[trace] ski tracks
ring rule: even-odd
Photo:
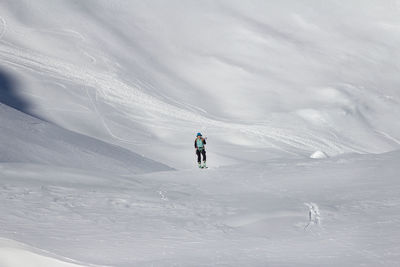
[[[305,229],[309,228],[311,226],[315,225],[320,226],[321,222],[321,216],[318,205],[312,202],[308,203],[304,203],[308,208],[308,216],[309,220],[305,227],[303,228]]]
[[[6,20],[2,17],[0,15],[0,40],[1,42],[1,40],[5,34],[6,32],[7,27]]]
[[[191,110],[184,109],[162,101],[159,99],[144,92],[138,83],[131,84],[127,84],[119,79],[117,75],[110,73],[101,72],[78,66],[53,58],[30,51],[23,50],[16,47],[2,46],[0,49],[0,55],[4,62],[14,66],[59,79],[79,84],[85,87],[95,88],[96,92],[96,96],[101,98],[101,101],[114,105],[122,106],[134,117],[138,109],[149,112],[152,116],[148,119],[148,123],[154,123],[153,116],[157,116],[161,118],[167,116],[184,123],[197,121],[208,127],[213,127],[222,131],[233,131],[245,133],[253,140],[255,136],[258,142],[267,147],[271,147],[285,151],[289,151],[294,149],[305,150],[323,150],[329,153],[336,154],[346,151],[352,150],[334,142],[329,141],[323,137],[317,136],[308,131],[301,133],[287,129],[279,128],[267,125],[248,125],[208,118]],[[93,106],[97,104],[91,99]],[[5,30],[5,25],[3,27],[3,34]],[[3,18],[3,25],[6,23]]]

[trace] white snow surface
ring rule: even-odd
[[[1,236],[22,242],[63,257],[93,264],[115,266],[333,266],[397,266],[399,261],[400,201],[398,176],[399,152],[373,156],[351,156],[316,161],[311,159],[248,164],[242,167],[230,166],[200,170],[171,171],[131,176],[102,175],[68,169],[16,163],[4,163],[0,165],[0,174],[2,178],[1,199]]]
[[[317,159],[322,159],[327,158],[326,152],[325,154],[323,151],[315,151],[311,156],[310,154],[310,158]]]
[[[223,0],[186,1],[58,0],[14,0],[0,2],[0,212],[0,267],[129,266],[398,266],[400,262],[400,180],[400,119],[400,0],[321,1],[317,0],[249,1]],[[197,169],[193,141],[197,131],[207,137],[208,169]]]
[[[83,267],[83,265],[73,264],[70,259],[62,259],[64,260],[55,259],[53,254],[52,257],[44,256],[47,252],[42,250],[36,253],[37,249],[28,247],[26,245],[10,240],[4,239],[0,239],[0,263],[2,267],[26,266],[35,267],[51,267],[55,266],[64,267]]]

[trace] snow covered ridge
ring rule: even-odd
[[[0,266],[5,267],[27,266],[32,267],[92,267],[96,267],[93,265],[82,265],[70,262],[72,260],[65,259],[61,260],[54,258],[56,257],[49,252],[50,256],[44,256],[45,251],[39,251],[35,249],[14,241],[0,238]],[[35,251],[40,253],[38,255]]]
[[[311,156],[310,154],[310,158],[317,159],[323,159],[329,157],[322,151],[315,151]]]
[[[143,157],[133,152],[117,146],[109,144],[93,138],[67,130],[52,124],[30,116],[4,105],[0,103],[0,162],[16,162],[41,164],[87,170],[91,171],[127,174],[171,170],[171,168],[165,165]]]
[[[36,264],[41,267],[67,267],[95,264],[121,267],[142,266],[360,266],[397,266],[400,261],[399,253],[400,189],[399,179],[400,113],[400,49],[400,17],[399,0],[309,1],[157,0],[80,0],[13,0],[0,3],[0,238],[0,266],[17,267]],[[207,137],[208,170],[193,169],[195,158],[193,147],[194,134],[200,131]],[[367,155],[339,155],[354,152]]]
[[[34,113],[68,129],[119,145],[172,166],[193,164],[185,151],[195,131],[206,131],[220,152],[214,156],[218,166],[232,162],[230,147],[255,151],[253,158],[258,158],[268,150],[274,155],[308,155],[317,150],[322,150],[330,156],[348,152],[384,152],[399,148],[400,126],[396,114],[400,113],[398,68],[399,56],[399,7],[396,1],[370,1],[352,5],[335,1],[295,1],[268,2],[208,1],[200,4],[196,1],[98,1],[52,1],[39,0],[34,2],[26,1],[5,1],[0,4],[0,56],[2,67],[18,78],[20,95],[29,103]],[[182,140],[177,144],[173,140]]]

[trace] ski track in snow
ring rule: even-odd
[[[397,160],[384,166],[371,164],[376,160],[367,161],[359,165],[344,160],[345,162],[316,163],[286,162],[271,163],[266,170],[264,164],[242,167],[233,171],[229,167],[204,171],[187,171],[158,173],[125,177],[96,175],[76,172],[60,172],[58,168],[39,166],[35,168],[19,164],[17,169],[11,164],[1,164],[0,173],[4,178],[0,193],[2,217],[0,221],[3,226],[0,230],[2,236],[32,244],[57,244],[65,250],[54,253],[76,258],[80,261],[107,264],[110,256],[116,263],[124,259],[130,263],[115,266],[142,266],[150,260],[160,260],[159,266],[168,266],[168,260],[178,261],[184,265],[188,250],[201,253],[199,265],[206,262],[215,264],[218,255],[231,267],[239,258],[249,263],[254,259],[273,261],[279,259],[275,265],[295,263],[299,266],[315,265],[330,259],[335,261],[331,264],[352,260],[372,266],[382,259],[396,259],[394,243],[396,229],[387,229],[398,224],[398,186],[387,179],[396,180],[396,169],[391,170],[391,164],[397,164]],[[86,251],[94,245],[102,255],[86,255],[81,251]],[[369,243],[380,240],[386,247],[370,247]],[[379,179],[374,175],[383,169],[391,171]],[[346,176],[324,177],[333,170]],[[354,176],[351,171],[356,168],[367,177]],[[383,233],[391,234],[388,241],[379,239]],[[306,174],[308,178],[297,182],[293,182]],[[359,238],[366,238],[365,243],[359,245]],[[310,198],[316,202],[305,202],[301,200]],[[193,255],[189,256],[191,262],[197,258]],[[365,172],[366,166],[374,168]],[[282,168],[287,171],[282,177]],[[303,204],[308,208],[306,215]],[[371,191],[371,184],[377,186]],[[320,205],[324,207],[324,213],[320,209]],[[382,196],[376,192],[385,192]],[[324,227],[320,224],[324,218]],[[45,246],[46,250],[53,250]]]
[[[319,211],[319,207],[314,203],[310,202],[312,203],[306,203],[304,204],[308,207],[309,211],[308,213],[309,221],[305,227],[303,228],[306,229],[313,225],[318,225],[319,227],[321,220],[321,216]]]
[[[83,34],[82,34],[78,31],[70,29],[44,29],[28,28],[30,32],[46,33],[47,34],[63,36],[67,37],[71,37],[77,39],[82,43],[83,43],[87,40],[86,39]],[[97,61],[96,57],[92,55],[83,48],[77,45],[83,55],[89,58],[90,62],[94,65]]]
[[[0,16],[0,22],[1,26],[0,27],[1,27],[0,34],[0,41],[1,41],[6,32],[6,22],[4,18]]]
[[[87,69],[81,69],[76,66],[53,59],[43,55],[39,55],[32,52],[24,51],[15,46],[8,44],[9,48],[1,47],[0,52],[8,64],[40,73],[59,79],[75,82],[84,86],[95,88],[96,92],[96,102],[89,96],[91,103],[108,133],[115,139],[125,143],[135,143],[119,137],[113,133],[102,115],[97,108],[97,97],[99,93],[103,101],[110,103],[116,103],[127,107],[138,106],[142,109],[173,117],[175,119],[190,121],[198,121],[207,126],[202,128],[215,127],[242,132],[254,137],[265,145],[290,153],[284,146],[293,148],[314,150],[312,149],[320,149],[333,154],[338,154],[347,151],[352,151],[359,152],[354,149],[334,143],[315,135],[310,132],[301,135],[284,129],[263,126],[245,125],[224,122],[208,118],[194,113],[198,108],[184,105],[189,110],[185,110],[166,103],[141,91],[139,83],[135,85],[130,86],[118,80],[112,75],[95,73]],[[85,41],[83,35],[76,31],[67,29],[62,31],[43,29],[31,29],[35,31],[78,37],[81,41]],[[91,59],[92,63],[96,63],[96,59],[84,50],[83,53]],[[4,27],[2,32],[4,35],[6,25],[4,19],[2,19]]]
[[[16,67],[25,69],[59,79],[77,83],[87,87],[95,88],[99,96],[106,102],[121,105],[128,109],[133,108],[140,108],[159,116],[168,116],[181,121],[191,122],[196,121],[207,127],[212,127],[246,133],[265,145],[273,147],[287,152],[286,148],[292,148],[313,150],[317,149],[334,154],[355,151],[353,148],[347,147],[323,138],[308,131],[301,133],[264,125],[246,125],[214,120],[177,107],[166,103],[141,91],[139,85],[129,85],[117,79],[115,75],[103,73],[94,72],[86,68],[81,68],[43,55],[39,55],[31,51],[24,51],[15,47],[5,46],[1,46],[0,52],[3,62]],[[103,123],[110,135],[119,140],[121,139],[112,133],[105,120],[103,118]],[[93,106],[97,104],[91,99]],[[98,110],[99,117],[102,117]],[[121,140],[125,142],[129,140]]]
[[[121,138],[114,134],[106,122],[104,117],[99,111],[96,104],[97,100],[97,89],[95,92],[95,99],[92,99],[92,98],[89,92],[89,88],[87,86],[85,90],[85,91],[95,112],[100,119],[104,128],[105,128],[108,134],[116,140],[128,144],[135,144],[135,143],[125,139]]]
[[[60,29],[54,30],[56,29],[45,29],[27,28],[32,32],[48,33],[54,35],[59,35],[63,36],[72,37],[76,38],[83,42],[85,39],[83,35],[77,31],[69,29]]]
[[[111,264],[118,266],[173,266],[178,265],[219,266],[355,266],[397,266],[400,257],[397,234],[399,222],[398,154],[389,159],[375,155],[372,161],[361,157],[352,161],[343,156],[337,163],[334,159],[323,161],[282,161],[216,168],[205,171],[192,170],[121,176],[117,173],[108,174],[62,169],[56,166],[0,163],[1,184],[0,189],[0,233],[9,239],[0,239],[0,264],[11,256],[15,261],[10,266],[28,266],[34,262],[43,267],[63,266],[68,267],[95,266],[84,262]],[[214,117],[201,108],[172,99],[139,79],[125,83],[115,71],[90,69],[99,63],[110,62],[106,56],[88,46],[85,36],[78,31],[67,29],[27,29],[33,32],[56,35],[56,39],[71,38],[79,43],[72,45],[85,60],[83,67],[14,45],[6,41],[9,34],[13,33],[6,20],[0,16],[0,57],[2,64],[35,73],[47,79],[43,82],[68,90],[67,84],[76,84],[88,98],[89,107],[81,106],[84,110],[93,111],[98,122],[113,139],[128,144],[137,144],[132,140],[120,137],[102,110],[104,103],[117,108],[126,118],[146,125],[176,123],[173,127],[191,127],[193,121],[199,122],[202,132],[212,128],[222,134],[233,132],[244,135],[256,143],[294,154],[294,150],[320,150],[329,154],[348,152],[368,152],[368,146],[358,147],[356,140],[347,139],[330,124],[320,132],[311,128],[298,128],[290,123],[250,124],[231,122]],[[264,29],[267,36],[263,42],[270,43],[275,37],[287,45],[307,43],[267,24],[258,24],[256,19],[247,21],[248,27],[263,36],[259,31]],[[215,55],[218,64],[246,68],[246,64]],[[400,140],[383,131],[375,130],[376,134],[399,145]],[[374,130],[366,117],[360,116],[360,121]],[[24,245],[10,239],[25,241]],[[310,114],[305,114],[306,119],[313,119]],[[321,123],[318,118],[313,122]]]
[[[400,146],[400,140],[399,140],[388,134],[382,131],[379,131],[375,129],[375,133],[376,132],[381,135],[397,144],[399,144]]]

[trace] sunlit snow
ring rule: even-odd
[[[400,2],[396,0],[310,1],[212,0],[197,1],[47,0],[0,1],[0,267],[158,266],[398,266],[400,262],[400,183],[398,178],[400,155]],[[193,143],[197,131],[207,138],[207,169],[198,169]]]

